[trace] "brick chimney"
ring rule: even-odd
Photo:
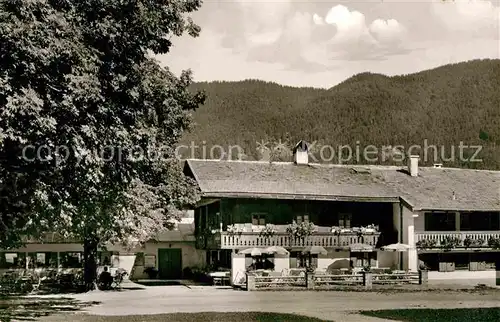
[[[304,141],[302,140],[297,143],[293,149],[293,151],[294,163],[298,165],[301,164],[308,164],[308,144]]]
[[[419,155],[410,155],[409,158],[408,166],[408,170],[409,174],[413,177],[417,177],[418,176],[419,168]]]

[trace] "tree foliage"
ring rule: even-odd
[[[184,206],[196,201],[197,195],[193,183],[182,175],[181,168],[174,156],[174,147],[191,122],[190,113],[204,101],[203,93],[190,91],[191,75],[188,70],[179,77],[160,65],[152,54],[168,54],[172,37],[187,33],[196,37],[200,30],[187,15],[200,7],[202,1],[85,0],[5,0],[0,3],[0,223],[0,248],[16,245],[22,235],[33,235],[46,231],[56,231],[65,235],[96,240],[100,243],[108,242],[143,241],[159,230]]]
[[[407,149],[412,145],[435,145],[439,148],[437,160],[432,154],[424,164],[430,165],[434,162],[443,162],[445,166],[500,169],[500,60],[478,60],[448,65],[414,74],[390,77],[377,74],[365,73],[357,75],[330,89],[296,88],[260,81],[196,83],[193,88],[206,90],[208,102],[194,113],[194,120],[197,125],[194,130],[184,135],[182,140],[186,145],[193,141],[200,146],[203,141],[207,151],[214,145],[230,146],[240,145],[249,159],[258,159],[262,157],[260,142],[272,136],[277,141],[289,134],[289,148],[301,139],[310,142],[317,141],[315,157],[321,162],[320,154],[321,146],[330,145],[338,152],[338,146],[349,145],[353,150],[359,145],[361,152],[367,145],[374,145],[382,150],[382,146],[392,146],[386,150],[394,151],[400,144]],[[458,159],[460,141],[465,145],[480,145],[484,148],[476,158],[481,158],[483,162],[463,162]],[[450,159],[453,146],[456,157],[454,161],[442,161],[441,145],[445,159]],[[385,161],[379,158],[377,163],[388,164],[398,164],[389,158]],[[465,150],[465,157],[472,157],[475,149]],[[204,150],[200,147],[193,156],[201,157]],[[329,162],[338,162],[338,154]],[[359,160],[358,163],[373,163],[368,160]],[[328,158],[329,152],[324,148],[324,156]]]

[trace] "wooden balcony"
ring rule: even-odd
[[[261,237],[258,232],[247,232],[231,235],[226,232],[218,233],[214,239],[221,249],[241,249],[255,247],[259,247],[280,246],[285,248],[289,248],[313,246],[321,246],[327,248],[347,248],[352,244],[361,243],[371,245],[376,247],[380,233],[365,234],[361,236],[355,233],[336,235],[329,233],[316,233],[303,239],[295,239],[286,233],[277,233],[271,237]]]
[[[39,238],[32,238],[22,237],[22,241],[26,243],[43,243],[41,244],[48,243],[73,243],[78,244],[82,243],[82,241],[76,238],[66,238],[59,234],[60,233],[53,232],[55,233],[43,233],[41,237]]]
[[[457,240],[458,242],[455,248],[493,248],[488,245],[489,238],[500,239],[500,231],[435,231],[431,232],[415,232],[417,247],[419,242],[425,244],[432,240],[432,247],[422,247],[425,248],[443,248],[445,241],[451,238]]]

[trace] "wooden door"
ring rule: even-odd
[[[182,249],[170,249],[158,249],[158,270],[160,279],[178,279],[182,278]]]

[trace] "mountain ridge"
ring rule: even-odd
[[[340,144],[354,146],[360,141],[360,147],[390,145],[402,145],[406,147],[415,144],[421,144],[426,140],[431,144],[443,146],[445,159],[451,157],[451,147],[457,148],[460,143],[483,146],[482,154],[483,162],[469,162],[461,160],[447,161],[440,157],[423,163],[428,165],[438,161],[446,166],[487,169],[500,169],[500,91],[500,59],[484,59],[446,65],[411,74],[391,76],[366,72],[358,74],[328,89],[286,86],[275,83],[258,80],[203,82],[193,84],[193,88],[204,90],[207,95],[207,102],[193,113],[194,124],[193,129],[185,134],[181,143],[194,142],[210,147],[216,145],[238,145],[242,147],[248,159],[261,159],[263,154],[257,150],[257,142],[284,140],[290,148],[293,143],[302,139],[312,142],[316,141],[324,145]],[[290,151],[285,151],[284,155],[277,156],[281,160],[290,160]],[[398,164],[394,160],[380,161],[376,164]],[[371,163],[366,160],[355,160],[355,163]],[[195,153],[192,157],[204,157]]]

